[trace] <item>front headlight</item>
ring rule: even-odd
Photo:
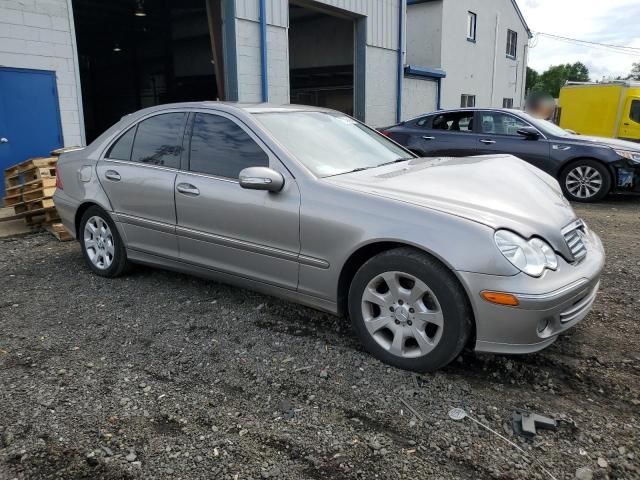
[[[557,269],[558,263],[557,256],[549,244],[539,238],[534,238],[527,240],[516,234],[507,230],[497,230],[494,236],[495,242],[498,248],[501,252],[516,268],[529,275],[535,277],[540,277],[546,268],[553,270]]]
[[[630,160],[634,162],[640,163],[640,153],[631,151],[614,149],[615,152],[622,157]]]

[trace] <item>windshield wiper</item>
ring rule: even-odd
[[[402,158],[399,158],[389,162],[387,162],[377,165],[377,167],[399,163],[410,160],[414,159],[414,157],[406,157]]]

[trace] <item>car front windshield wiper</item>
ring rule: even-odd
[[[373,167],[359,167],[354,169],[338,173],[332,175],[328,175],[327,177],[331,177],[336,176],[348,174],[362,171],[366,170],[370,168],[375,168]]]
[[[376,168],[379,167],[393,164],[398,163],[404,162],[405,161],[412,160],[415,158],[413,157],[402,157],[392,161],[383,163],[376,166]]]

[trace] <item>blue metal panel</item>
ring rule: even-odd
[[[436,68],[424,67],[412,65],[406,65],[403,72],[407,75],[423,77],[434,78],[446,78],[446,73],[444,70]]]
[[[268,75],[267,52],[267,25],[266,4],[266,0],[260,0],[259,7],[260,35],[261,71],[261,78],[262,102],[268,102],[269,97],[268,90]]]
[[[55,73],[51,71],[20,69],[0,67],[0,139],[4,138],[8,141],[0,143],[0,171],[32,157],[48,156],[50,151],[63,146],[63,142]],[[0,198],[4,197],[4,182],[0,182]]]

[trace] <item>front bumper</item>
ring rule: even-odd
[[[469,294],[476,319],[476,341],[475,350],[479,351],[499,353],[530,353],[543,349],[555,341],[559,334],[574,326],[588,314],[595,300],[605,257],[601,241],[593,231],[587,233],[587,256],[577,264],[570,264],[561,259],[557,271],[547,271],[539,278],[534,278],[522,273],[510,277],[490,275],[467,272],[458,272]],[[479,294],[485,290],[511,293],[517,297],[520,303],[517,307],[497,305],[486,301]]]

